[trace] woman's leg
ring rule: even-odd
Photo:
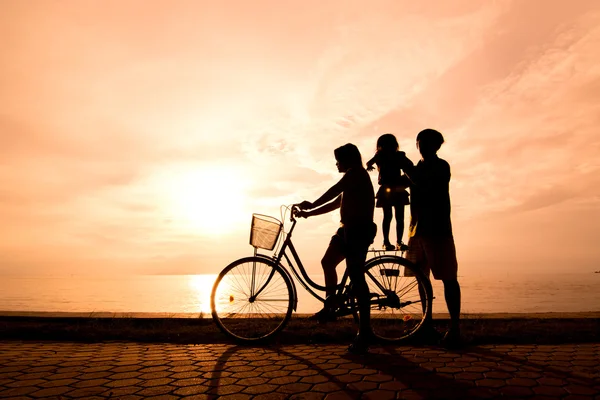
[[[346,260],[347,266],[352,284],[353,290],[358,300],[359,310],[359,337],[363,344],[367,344],[372,334],[370,319],[370,294],[368,286],[366,282],[364,269],[367,253],[367,248],[361,249],[349,250]]]
[[[350,276],[354,293],[358,300],[359,314],[359,331],[355,340],[348,350],[352,352],[363,353],[367,351],[369,343],[373,335],[371,326],[370,315],[370,291],[365,278],[365,264],[367,256],[368,247],[372,243],[376,233],[376,225],[372,223],[372,226],[350,232],[346,231],[346,261],[348,272]]]
[[[344,250],[344,246],[343,239],[337,234],[332,237],[332,239],[321,261],[324,274],[326,290],[326,299],[330,296],[334,295],[337,283],[337,279],[336,266],[345,258],[343,250]],[[311,317],[309,318],[321,322],[325,322],[335,320],[335,316],[332,312],[333,311],[331,304],[325,301],[323,308]]]
[[[323,267],[326,290],[326,297],[335,294],[335,287],[337,284],[337,275],[336,268],[339,263],[344,260],[343,243],[341,238],[334,236],[331,241],[321,261],[322,269]]]

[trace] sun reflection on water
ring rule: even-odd
[[[201,275],[190,275],[189,278],[188,283],[195,295],[196,307],[193,307],[198,310],[198,312],[202,313],[204,317],[210,317],[211,313],[210,304],[210,297],[213,285],[217,277],[217,274],[203,274]]]

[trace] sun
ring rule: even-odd
[[[249,214],[245,210],[247,201],[245,190],[248,180],[244,178],[243,170],[225,166],[203,166],[172,172],[166,184],[168,188],[168,205],[169,213],[175,222],[189,230],[209,235],[222,235],[230,232],[246,222]]]

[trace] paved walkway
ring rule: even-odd
[[[394,347],[376,348],[368,356],[355,356],[347,354],[343,345],[297,345],[257,348],[228,345],[186,345],[130,343],[101,343],[95,344],[59,343],[0,342],[0,398],[108,398],[131,399],[147,398],[232,399],[340,399],[363,398],[373,399],[474,398],[530,398],[600,399],[600,344],[532,345],[491,345],[472,347],[459,351],[449,351],[435,347]]]

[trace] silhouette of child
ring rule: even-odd
[[[408,159],[403,151],[399,151],[399,146],[396,137],[392,134],[387,133],[379,137],[377,141],[377,151],[373,158],[367,162],[367,171],[372,171],[375,163],[379,172],[378,183],[380,187],[376,195],[376,207],[382,208],[383,214],[382,229],[384,241],[382,246],[386,250],[394,250],[403,248],[403,244],[402,240],[404,228],[404,224],[405,206],[409,204],[409,195],[406,189],[410,183],[406,176],[402,174],[404,166],[413,167],[412,162]],[[392,245],[389,239],[389,234],[392,217],[392,209],[394,210],[396,226],[396,246]]]
[[[412,168],[406,167],[405,172],[411,181],[411,218],[409,234],[408,250],[406,258],[418,265],[427,276],[432,272],[435,279],[443,281],[445,298],[450,317],[450,327],[443,339],[443,343],[449,346],[457,346],[460,341],[460,333],[459,326],[461,302],[461,293],[457,275],[458,266],[451,222],[451,210],[449,190],[449,185],[451,174],[448,162],[438,157],[437,153],[444,141],[442,134],[434,129],[426,129],[418,133],[416,140],[418,149],[423,158]]]
[[[370,322],[370,300],[369,291],[365,278],[364,269],[368,248],[373,241],[377,228],[373,221],[374,211],[374,190],[368,172],[364,169],[359,149],[354,145],[349,143],[334,150],[338,172],[345,173],[341,180],[333,186],[314,202],[303,201],[298,207],[302,210],[295,215],[306,218],[326,213],[340,208],[341,225],[331,240],[321,262],[325,278],[326,293],[328,297],[334,295],[337,282],[336,266],[346,258],[346,264],[353,287],[358,298],[359,308],[359,333],[348,349],[351,353],[363,353],[368,351],[368,343],[372,334]],[[326,306],[311,318],[324,322],[335,319],[333,312]]]

